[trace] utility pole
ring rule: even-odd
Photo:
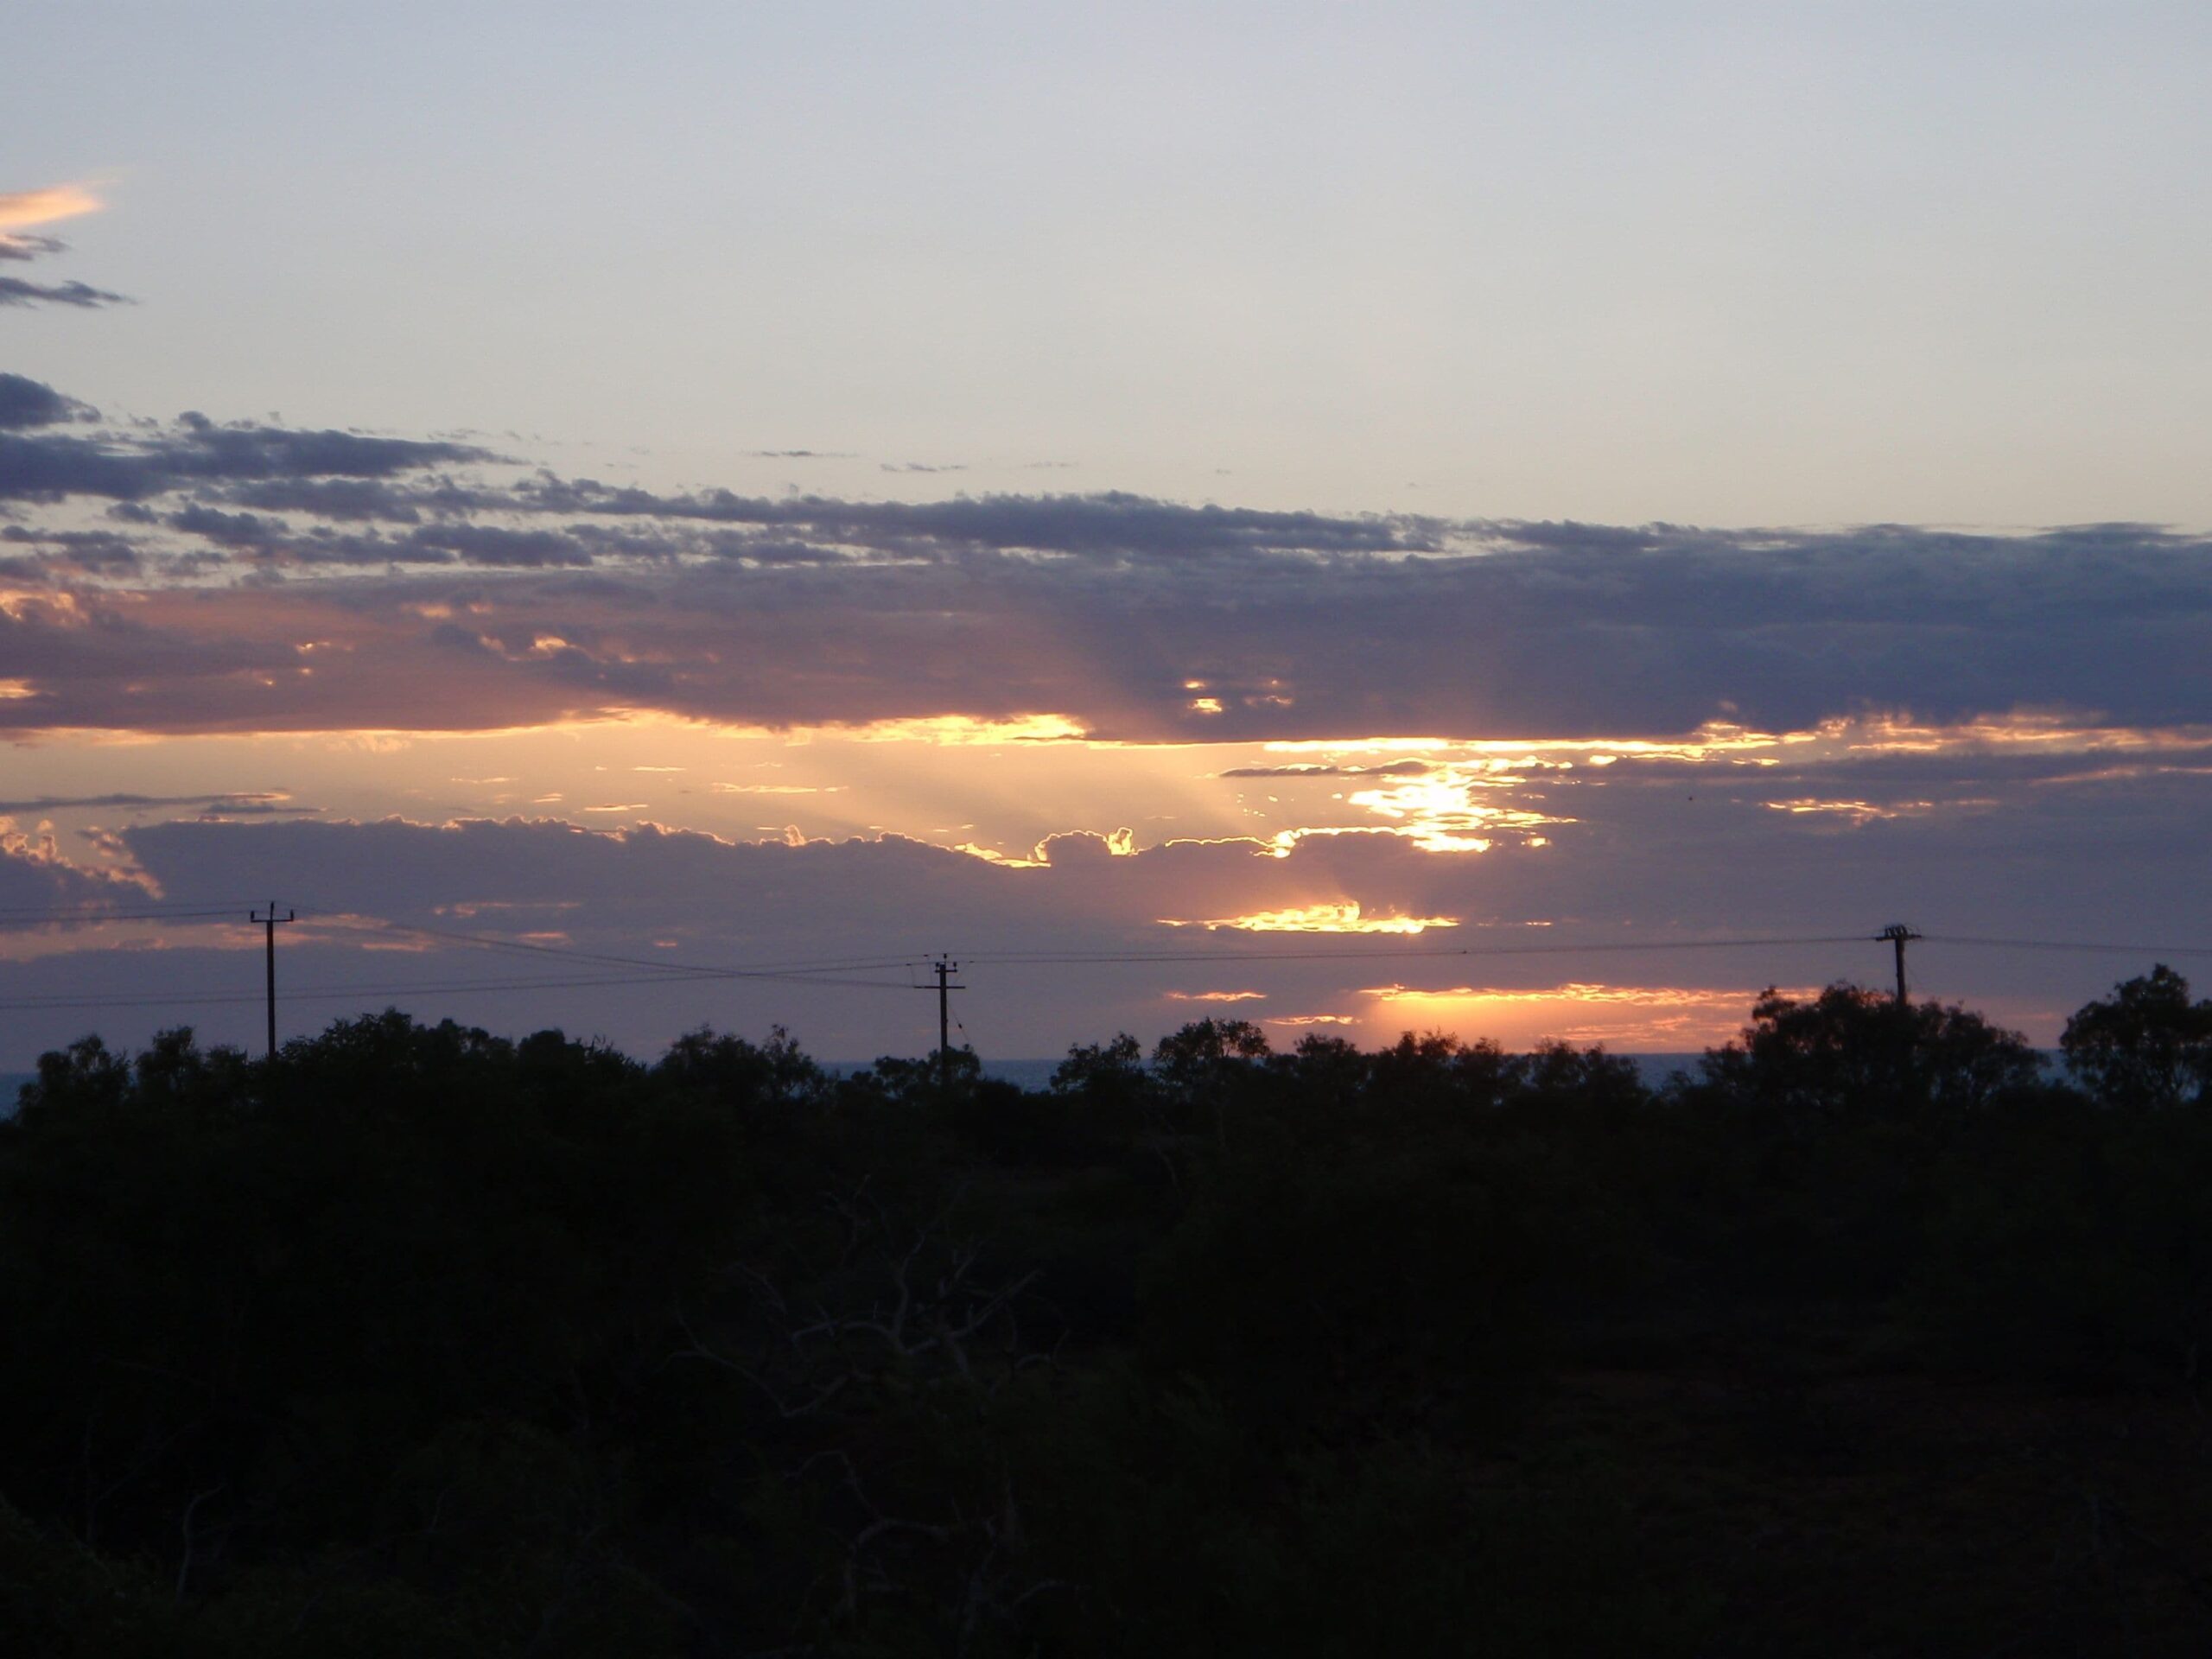
[[[957,970],[957,965],[941,954],[930,967],[935,977],[939,1009],[939,1040],[938,1052],[940,1091],[949,1096],[950,1090],[950,1027],[949,992],[967,988],[950,982],[950,975]]]
[[[250,912],[250,920],[265,927],[265,971],[267,1023],[267,1052],[273,1059],[276,1048],[275,927],[281,923],[288,923],[296,920],[296,913],[289,908],[280,917],[273,899],[269,904],[266,913]]]
[[[1896,1004],[1901,1009],[1907,1006],[1908,996],[1905,957],[1907,943],[1923,938],[1904,924],[1891,924],[1875,937],[1878,941],[1891,941],[1894,947],[1896,978]]]

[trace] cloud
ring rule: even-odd
[[[87,308],[131,302],[126,296],[74,280],[59,283],[41,283],[0,275],[0,306],[50,303]]]
[[[1734,545],[1726,535],[1629,556],[1518,549],[1422,560],[1224,548],[1188,563],[936,545],[927,556],[817,544],[754,562],[730,545],[702,549],[681,526],[614,548],[572,527],[442,519],[393,537],[191,505],[165,520],[219,552],[275,566],[375,569],[283,594],[202,594],[182,613],[152,588],[110,619],[147,631],[192,618],[178,652],[275,650],[334,609],[341,631],[448,683],[440,728],[654,709],[690,718],[772,727],[1052,714],[1100,738],[1314,741],[1383,734],[1638,738],[1683,734],[1719,719],[1785,733],[1856,709],[1904,709],[1940,721],[2040,706],[2137,724],[2212,719],[2212,692],[2197,667],[2212,644],[2212,549],[2163,533],[1986,538],[1964,560],[1950,540],[1802,535],[1783,551]],[[79,448],[25,458],[35,435],[0,442],[0,489],[20,496],[73,480],[121,498],[149,496],[181,469],[273,466],[257,434],[241,456]],[[394,722],[389,692],[346,709],[303,683],[254,699],[273,730]],[[454,632],[422,619],[465,601],[473,619],[461,642],[500,641],[503,685],[480,705],[430,653]],[[1398,755],[1357,764],[1325,757],[1237,770],[1254,778],[1421,776],[1424,764]],[[1847,578],[1942,594],[1925,608],[1857,593]],[[433,459],[377,451],[320,456],[307,465],[397,466]],[[183,696],[161,729],[190,729],[194,701]],[[100,634],[45,638],[48,650],[97,646]],[[1203,681],[1218,713],[1195,711],[1190,681]],[[549,635],[573,647],[556,656],[529,648]]]
[[[84,911],[147,898],[146,889],[127,876],[82,868],[61,856],[50,833],[20,831],[10,816],[0,812],[0,921],[19,926],[35,925],[44,914]]]
[[[0,193],[0,232],[15,232],[38,226],[99,211],[104,205],[86,185],[67,182],[23,192]]]
[[[55,238],[42,236],[0,234],[0,262],[27,262],[52,254],[66,251],[67,245]]]
[[[15,800],[0,800],[0,815],[33,815],[101,809],[125,809],[136,811],[195,806],[235,816],[283,811],[315,811],[320,809],[289,806],[289,797],[280,792],[258,792],[165,796],[120,793],[71,797],[44,796]]]
[[[66,251],[66,244],[48,236],[24,233],[27,228],[99,210],[102,204],[82,186],[67,184],[27,192],[0,194],[0,262],[27,262]],[[52,303],[86,308],[130,302],[125,296],[74,280],[60,283],[41,283],[9,276],[0,276],[0,306]]]
[[[1374,765],[1355,765],[1304,763],[1277,766],[1256,766],[1227,768],[1217,775],[1224,778],[1242,778],[1295,779],[1347,777],[1421,777],[1434,770],[1434,763],[1427,760],[1408,759]]]
[[[206,498],[255,510],[297,512],[342,522],[379,520],[404,524],[420,523],[426,512],[441,510],[436,491],[415,490],[404,496],[393,493],[381,479],[360,477],[302,477],[292,476],[231,484],[205,494]]]
[[[0,430],[16,430],[50,425],[87,417],[94,413],[87,406],[63,396],[42,383],[14,373],[0,372]]]
[[[55,585],[79,577],[110,579],[140,575],[144,563],[130,539],[111,532],[58,531],[30,532],[16,526],[0,527],[0,542],[34,550],[30,553],[0,557],[0,583],[18,583],[34,587]]]
[[[436,825],[394,820],[218,827],[180,819],[122,830],[131,855],[169,897],[185,900],[266,886],[268,870],[280,869],[302,906],[426,924],[454,905],[581,904],[570,925],[578,938],[643,930],[801,944],[811,934],[831,939],[857,932],[880,939],[888,916],[903,932],[970,944],[1081,938],[1166,939],[1154,917],[1160,908],[1229,903],[1246,911],[1287,911],[1317,891],[1351,893],[1373,910],[1406,912],[1446,872],[1395,836],[1349,836],[1299,847],[1285,857],[1259,841],[1174,842],[1113,856],[1107,836],[1055,836],[1052,861],[1009,866],[903,836],[736,841],[648,823],[602,831],[554,820],[473,819]],[[1078,841],[1096,843],[1096,857],[1065,856]]]
[[[594,552],[574,535],[542,529],[518,530],[483,524],[443,524],[415,530],[405,538],[407,550],[429,550],[441,555],[451,554],[478,566],[494,569],[589,566],[594,561]],[[404,557],[404,552],[395,549],[393,556]]]
[[[1427,522],[1382,514],[1353,518],[1306,512],[1185,505],[1116,491],[1080,496],[993,495],[925,503],[866,502],[811,495],[784,498],[744,497],[722,489],[674,496],[542,474],[518,488],[515,504],[545,512],[639,517],[776,527],[842,545],[916,556],[968,550],[1021,550],[1051,554],[1108,554],[1133,558],[1188,558],[1213,553],[1255,550],[1405,551],[1435,546]]]
[[[63,428],[61,394],[32,382],[0,385],[0,493],[46,552],[20,579],[70,585],[75,609],[7,616],[0,646],[38,693],[0,706],[0,722],[19,730],[62,724],[159,730],[498,726],[642,712],[761,728],[1015,722],[1116,741],[1314,741],[1373,736],[1660,739],[1724,722],[1785,734],[1843,715],[1896,709],[1940,723],[2044,709],[2128,727],[2212,721],[2212,539],[2144,524],[2070,525],[2020,536],[1877,525],[1819,531],[1484,521],[1184,505],[1121,493],[964,497],[925,503],[645,490],[518,469],[474,444],[186,417],[163,424]],[[1426,759],[1318,753],[1236,769],[1250,778],[1425,778]],[[135,527],[127,554],[62,543],[89,502]],[[358,658],[301,673],[294,640],[338,638]],[[127,638],[133,695],[113,683]]]
[[[168,526],[232,549],[263,549],[271,547],[291,536],[290,527],[287,523],[251,513],[231,513],[194,504],[170,515],[162,521]]]
[[[1874,931],[1902,917],[1930,937],[1914,949],[1916,982],[1935,995],[1994,995],[1996,1012],[2039,1028],[2151,957],[1970,951],[1952,935],[2201,942],[2212,918],[2198,864],[2212,766],[2212,733],[2087,736],[2046,725],[1963,735],[1879,723],[1767,748],[1716,741],[1699,760],[1680,745],[1600,766],[1522,771],[1510,797],[1562,820],[1545,843],[1503,834],[1485,854],[1439,852],[1391,830],[1153,842],[1098,829],[1046,836],[1037,858],[1000,861],[894,834],[815,840],[794,831],[741,842],[645,823],[601,830],[551,820],[198,822],[191,811],[277,804],[276,797],[34,796],[9,804],[30,814],[80,811],[115,825],[106,853],[175,905],[212,904],[269,888],[315,921],[379,916],[409,927],[507,932],[557,924],[576,950],[697,964],[866,962],[878,988],[715,981],[604,989],[386,998],[515,1030],[563,1020],[645,1050],[700,1020],[748,1030],[785,1019],[824,1055],[868,1053],[912,1010],[915,1047],[934,1029],[898,964],[944,950],[964,963],[970,1024],[999,1054],[1039,1054],[1121,1028],[1151,1033],[1178,1000],[1252,992],[1289,1015],[1359,1007],[1366,1038],[1392,1023],[1597,1037],[1630,1016],[1645,1046],[1680,1046],[1741,1018],[1744,986],[1881,979],[1890,961]],[[443,941],[327,929],[294,936],[285,982],[362,982],[362,942],[429,946],[376,976],[441,984],[567,969]],[[197,936],[171,931],[166,981],[124,953],[48,975],[88,988],[200,985],[219,970],[254,991],[256,962],[187,950]],[[23,905],[98,887],[24,845],[10,876]],[[1889,817],[1778,812],[1773,804],[1801,799],[1935,804]],[[1588,995],[1580,1015],[1548,1011],[1573,986],[1646,988],[1643,1002]],[[37,1026],[39,1041],[67,1040],[83,1016],[55,1014]],[[1348,932],[1375,923],[1439,922],[1418,934]],[[1427,993],[1389,1001],[1357,993],[1390,985]],[[1162,926],[1160,918],[1211,918],[1215,928]]]
[[[86,435],[0,435],[0,499],[53,501],[76,495],[137,502],[204,482],[386,479],[430,467],[493,460],[489,451],[451,442],[400,439],[330,429],[309,430],[248,423],[219,424],[194,411],[156,429]]]

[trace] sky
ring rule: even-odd
[[[217,1041],[258,1041],[263,905],[276,903],[285,1033],[390,1002],[515,1033],[552,1024],[647,1054],[702,1022],[848,1058],[934,1045],[929,958],[959,961],[958,1035],[988,1057],[1027,1057],[1213,1014],[1375,1044],[1408,1029],[1686,1052],[1731,1036],[1760,989],[1888,981],[1885,925],[1910,924],[1916,991],[1974,1006],[2049,1044],[2071,1010],[2158,958],[2212,976],[2212,466],[2210,13],[2195,4],[962,6],[24,4],[5,25],[15,78],[0,153],[0,1071],[92,1029],[123,1045],[182,1022]]]

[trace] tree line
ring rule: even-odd
[[[1378,1051],[1313,1034],[1284,1052],[1235,1020],[1077,1047],[1039,1092],[985,1077],[968,1051],[830,1077],[788,1038],[691,1033],[649,1065],[551,1030],[516,1040],[391,1012],[340,1022],[260,1061],[174,1030],[129,1056],[90,1038],[45,1057],[0,1135],[0,1649],[64,1656],[912,1654],[2199,1652],[2212,1632],[2212,1437],[2198,1408],[2212,1306],[2212,1009],[2163,966],[2083,1007],[2065,1027],[2063,1071],[1974,1011],[1846,987],[1758,1001],[1742,1035],[1659,1090],[1603,1049],[1408,1035]]]

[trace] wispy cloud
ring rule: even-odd
[[[0,275],[0,305],[59,304],[83,308],[130,303],[125,296],[73,280],[58,283],[41,283]]]
[[[33,227],[100,211],[105,205],[86,184],[65,182],[30,190],[0,194],[0,233],[12,233],[29,230]]]
[[[83,185],[66,183],[30,191],[0,194],[0,261],[26,262],[66,251],[66,244],[51,237],[30,232],[29,228],[99,211],[104,205]],[[0,307],[53,303],[86,309],[130,302],[125,296],[74,280],[55,283],[0,275]]]
[[[293,807],[289,795],[280,791],[173,796],[122,793],[69,797],[46,796],[0,801],[0,815],[40,815],[59,811],[118,809],[136,811],[198,807],[228,816],[258,815],[277,812],[314,812],[320,809]]]

